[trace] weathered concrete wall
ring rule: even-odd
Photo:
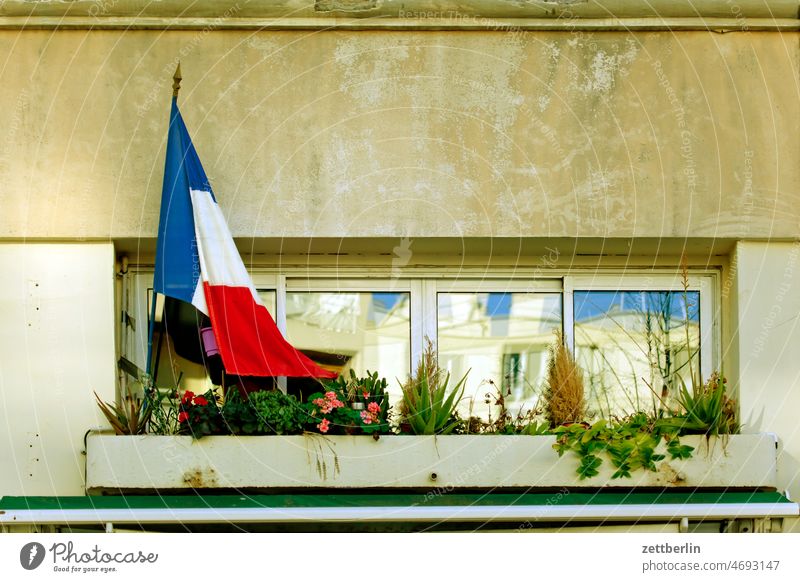
[[[185,84],[180,97],[183,114],[236,237],[502,236],[619,237],[797,237],[800,230],[798,33],[750,33],[431,32],[61,31],[0,31],[0,54],[6,55],[0,74],[0,178],[3,200],[0,237],[154,237],[157,225],[172,71],[181,57]]]

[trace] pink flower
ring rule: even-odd
[[[367,407],[367,410],[361,412],[360,415],[362,422],[366,425],[375,424],[379,424],[379,415],[381,408],[379,404],[375,402],[370,402]]]
[[[338,399],[334,391],[329,391],[325,393],[325,398],[318,398],[313,400],[312,403],[320,409],[323,414],[328,414],[333,410],[344,406],[344,403]]]
[[[318,427],[321,433],[327,433],[329,429],[330,422],[328,419],[324,419],[319,423]]]
[[[311,401],[314,405],[320,408],[320,410],[323,414],[327,414],[331,412],[333,408],[330,402],[322,398],[318,398]]]

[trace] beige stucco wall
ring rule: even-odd
[[[0,31],[0,53],[8,55],[0,74],[0,181],[3,191],[0,237],[154,237],[157,225],[172,70],[180,56],[185,81],[180,100],[188,126],[236,237],[472,236],[655,237],[796,237],[800,218],[800,132],[790,130],[800,117],[798,33],[540,32],[106,31]]]

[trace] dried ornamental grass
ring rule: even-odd
[[[438,364],[438,360],[436,351],[430,339],[425,336],[425,348],[420,361],[418,364],[414,375],[401,384],[401,388],[404,396],[399,405],[399,411],[401,416],[407,416],[409,412],[406,403],[409,402],[414,406],[418,406],[416,387],[423,383],[430,388],[438,386],[443,375],[443,372]]]
[[[572,355],[565,346],[562,333],[557,331],[555,343],[549,347],[549,356],[547,371],[547,381],[544,394],[545,403],[544,407],[545,415],[551,427],[583,421],[585,419],[586,405],[584,393],[583,374]]]

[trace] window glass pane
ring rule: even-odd
[[[507,408],[514,414],[523,407],[527,410],[536,404],[546,369],[548,347],[554,340],[553,332],[561,327],[562,311],[561,293],[438,293],[438,349],[440,366],[450,372],[453,385],[470,369],[463,402],[460,409],[462,416],[474,415],[487,420],[490,413],[496,419],[496,411],[485,402],[487,393],[496,394],[495,386],[503,391]]]
[[[212,381],[209,377],[205,363],[205,357],[198,329],[210,325],[210,320],[188,304],[159,296],[160,308],[157,315],[157,325],[154,332],[154,366],[158,366],[155,374],[156,384],[162,388],[173,388],[178,386],[182,389],[201,394],[213,387]],[[275,317],[276,292],[272,290],[258,290],[258,293],[271,315]],[[150,302],[151,290],[148,290],[148,305]],[[161,314],[166,303],[166,314]],[[165,328],[170,333],[162,333]]]
[[[352,368],[360,377],[369,370],[387,378],[392,403],[400,400],[400,390],[396,379],[404,380],[408,375],[410,363],[410,302],[409,293],[387,292],[287,292],[287,338],[292,344],[325,368],[346,374]]]
[[[273,319],[276,320],[276,291],[272,290],[264,290],[260,289],[256,291],[269,312]]]
[[[679,377],[689,384],[691,370],[698,377],[700,366],[700,331],[699,292],[665,291],[574,291],[574,327],[576,359],[586,373],[587,400],[591,409],[605,416],[658,408],[659,398],[669,403],[681,385]]]

